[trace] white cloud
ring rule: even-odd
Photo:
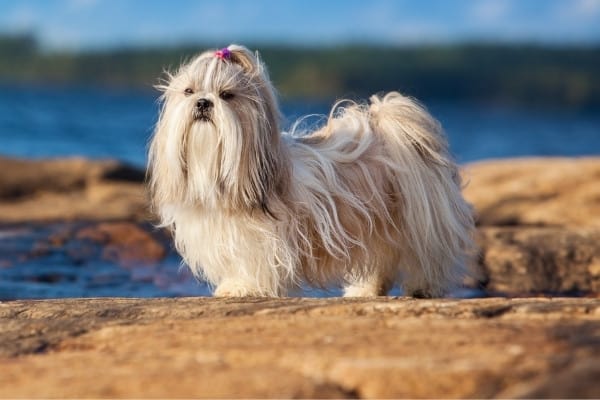
[[[600,0],[576,0],[568,3],[563,10],[565,15],[579,19],[592,19],[600,16]]]
[[[484,23],[495,22],[501,20],[512,10],[512,4],[507,0],[481,0],[475,2],[469,13],[472,18],[479,22],[486,22]]]
[[[398,43],[412,43],[441,41],[449,39],[449,32],[442,24],[426,21],[403,21],[402,23],[398,24],[392,29],[389,30],[390,35],[393,40]]]

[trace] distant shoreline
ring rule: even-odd
[[[559,107],[573,109],[590,109],[600,107],[600,77],[596,72],[600,63],[600,47],[549,47],[534,45],[479,44],[458,44],[402,47],[358,45],[333,47],[288,47],[277,45],[249,46],[260,52],[281,95],[286,99],[327,100],[343,97],[363,97],[379,91],[397,90],[420,99],[471,101],[537,107]],[[60,52],[49,53],[41,51],[34,36],[0,36],[0,82],[23,83],[84,85],[149,90],[159,81],[165,69],[175,69],[181,61],[207,48],[203,44],[166,47],[110,49],[76,53]]]

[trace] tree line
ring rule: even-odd
[[[328,100],[341,97],[360,97],[381,91],[398,90],[406,94],[425,99],[472,101],[535,106],[554,106],[576,108],[600,107],[600,46],[552,47],[535,45],[489,44],[428,45],[396,47],[392,46],[352,45],[332,47],[296,47],[264,44],[247,46],[259,50],[281,95],[288,99]],[[60,51],[48,52],[41,49],[33,35],[0,36],[0,83],[75,84],[137,87],[150,89],[158,81],[164,70],[173,70],[182,62],[210,46],[190,44],[173,47],[137,47],[75,52]]]

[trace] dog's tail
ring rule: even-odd
[[[403,261],[402,270],[408,273],[403,278],[403,286],[409,294],[418,295],[420,290],[425,295],[439,296],[459,284],[468,272],[468,259],[474,248],[472,235],[474,226],[472,209],[461,194],[461,180],[458,169],[449,154],[448,146],[440,125],[419,103],[396,92],[392,92],[382,97],[372,95],[369,110],[369,122],[375,135],[382,139],[390,160],[389,171],[394,193],[399,193],[399,228],[405,240],[400,243]]]

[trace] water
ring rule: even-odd
[[[109,296],[138,297],[163,297],[209,295],[211,291],[206,284],[195,280],[187,268],[181,268],[181,258],[171,249],[164,259],[129,262],[125,263],[115,260],[111,261],[102,256],[104,248],[101,243],[81,238],[79,232],[94,225],[84,222],[66,222],[64,223],[13,225],[0,226],[0,300],[31,298],[100,297]],[[165,242],[165,248],[171,247]]]
[[[158,112],[157,93],[152,91],[108,90],[88,88],[34,87],[2,86],[0,90],[0,129],[1,141],[0,154],[31,158],[82,155],[93,158],[116,158],[141,167],[146,164],[146,148]],[[562,110],[533,110],[473,104],[426,102],[430,110],[442,123],[448,135],[452,151],[459,162],[464,163],[483,159],[522,156],[575,156],[600,154],[600,114],[596,112],[577,112]],[[283,112],[289,122],[302,115],[314,113],[328,114],[330,104],[283,103]],[[318,121],[317,117],[308,121]]]
[[[36,158],[81,155],[92,158],[115,158],[140,167],[146,164],[146,147],[155,122],[158,109],[155,92],[85,88],[2,86],[0,90],[0,155]],[[0,226],[0,299],[116,296],[139,297],[209,295],[209,289],[205,284],[195,282],[186,270],[180,268],[180,259],[173,251],[163,260],[153,264],[124,267],[117,264],[93,258],[73,263],[68,247],[54,249],[42,256],[28,257],[34,247],[51,235],[53,230],[65,228],[59,225],[40,226]],[[458,162],[465,163],[483,159],[522,156],[579,156],[600,154],[600,114],[596,112],[577,112],[562,110],[533,110],[472,104],[425,102],[430,110],[442,123],[447,133],[452,150]],[[314,103],[283,103],[283,111],[289,122],[302,115],[314,113],[328,113],[329,105]],[[314,290],[303,293],[312,296],[339,295],[339,289],[328,292]]]

